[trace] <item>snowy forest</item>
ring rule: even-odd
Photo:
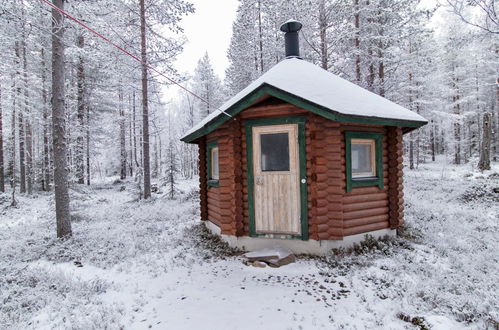
[[[35,260],[46,253],[50,261],[81,262],[89,250],[89,274],[99,274],[133,250],[133,260],[123,268],[142,262],[150,266],[145,272],[153,279],[173,264],[197,264],[197,259],[223,258],[221,266],[212,272],[200,269],[205,278],[240,272],[223,263],[235,252],[193,252],[195,245],[208,249],[213,242],[200,243],[192,236],[206,234],[197,227],[191,231],[182,221],[196,217],[191,198],[196,194],[198,171],[198,146],[179,141],[185,132],[284,58],[284,38],[278,27],[290,17],[303,23],[300,38],[301,58],[426,117],[428,124],[403,136],[405,172],[411,180],[431,184],[441,173],[441,164],[466,166],[468,177],[477,177],[492,169],[499,155],[499,24],[496,0],[239,0],[227,55],[229,64],[223,77],[216,74],[208,51],[198,62],[194,72],[184,72],[174,66],[186,42],[182,19],[196,13],[196,7],[187,0],[87,0],[83,1],[45,0],[0,0],[0,219],[23,217],[23,207],[31,204],[36,215],[47,205],[45,216],[32,216],[52,224],[50,232],[24,229],[11,236],[6,231],[17,222],[0,227],[7,250],[0,247],[0,257],[11,260],[7,249],[17,250],[17,260]],[[119,328],[124,310],[114,302],[104,309],[88,301],[112,288],[110,274],[102,281],[83,276],[77,285],[69,280],[74,275],[56,275],[57,268],[41,263],[23,278],[24,266],[16,266],[0,284],[0,328]],[[441,281],[459,282],[461,278],[440,273],[427,281],[423,289],[445,292],[444,297],[426,296],[415,288],[391,289],[376,272],[361,274],[356,280],[377,279],[371,287],[384,293],[380,307],[369,288],[355,301],[368,301],[359,322],[352,315],[343,325],[347,328],[395,328],[441,324],[436,329],[458,328],[463,325],[479,328],[498,326],[496,286],[490,273],[475,273],[483,264],[497,262],[497,255],[487,250],[467,269],[483,286],[476,293],[481,299],[464,301],[474,293],[471,281],[464,284],[467,297],[438,286]],[[55,237],[72,237],[72,222],[80,226],[86,217],[105,218],[106,208],[117,214],[122,206],[101,204],[101,200],[126,206],[120,219],[139,219],[145,224],[139,233],[119,232],[110,221],[93,236],[87,234],[56,244]],[[437,306],[449,319],[418,319],[416,307],[393,317],[398,323],[389,323],[379,314],[405,290],[429,306]],[[152,211],[150,205],[129,206],[123,197],[116,197],[102,187],[105,180],[120,184],[124,182],[134,204],[161,197],[165,204]],[[321,322],[302,319],[290,324],[308,329],[340,325],[326,310],[334,301],[324,300],[325,309],[317,312]],[[397,262],[414,271],[409,251],[397,256],[395,261],[387,261],[386,250],[403,244],[393,242],[379,248],[378,266],[391,268]],[[147,327],[140,319],[155,319],[158,306],[148,311],[143,296],[132,304],[141,313],[130,328]],[[416,199],[428,198],[416,183],[409,185],[411,207],[432,220],[429,210],[416,206]],[[370,262],[363,255],[361,261],[327,262],[338,269],[336,276],[346,276],[346,270]],[[63,318],[49,301],[52,294],[69,303],[63,309],[72,317]],[[497,218],[484,235],[497,250]],[[24,320],[23,303],[32,311],[44,310],[47,316]],[[308,282],[290,275],[285,291]],[[177,219],[170,223],[155,224],[161,212]],[[106,232],[122,239],[120,243],[101,243]],[[169,248],[171,260],[161,265],[160,248]],[[182,302],[192,292],[166,291],[161,295],[178,294]],[[89,212],[79,210],[85,205],[99,204],[102,210]],[[330,271],[320,267],[310,278],[310,282]],[[432,169],[436,174],[421,179],[419,169]],[[186,229],[187,243],[180,245],[180,231]],[[24,235],[29,237],[21,249],[15,242]],[[0,266],[0,277],[12,265],[7,262]],[[322,303],[320,291],[307,294]],[[23,290],[36,287],[40,284],[31,298]],[[173,233],[169,241],[154,232]],[[335,282],[339,300],[345,288]],[[244,293],[246,284],[237,282],[232,284]],[[427,266],[433,263],[430,251],[424,258]],[[448,260],[459,260],[458,247]],[[179,271],[172,283],[188,276]],[[114,261],[101,256],[106,249]],[[37,248],[28,253],[23,248],[32,245]],[[441,238],[436,230],[431,244]],[[191,312],[206,307],[193,304]],[[191,328],[201,327],[204,322],[198,320]],[[59,290],[72,293],[62,299]],[[263,282],[277,283],[270,275]],[[180,321],[171,328],[186,328]],[[487,214],[489,223],[498,213]],[[157,294],[147,290],[147,300]],[[55,8],[62,9],[72,17],[65,16]],[[98,194],[85,189],[102,189]],[[71,313],[74,305],[80,316]],[[309,311],[316,308],[304,302]],[[206,288],[192,287],[200,292]]]
[[[183,133],[283,58],[283,36],[278,30],[280,24],[291,16],[302,22],[301,45],[303,58],[350,81],[421,114],[431,122],[423,128],[405,137],[405,148],[411,170],[421,163],[434,161],[436,155],[444,155],[455,164],[468,163],[478,166],[481,147],[492,141],[489,154],[497,161],[498,94],[498,25],[492,1],[479,1],[470,5],[465,1],[452,1],[429,6],[420,0],[388,1],[296,1],[250,0],[240,2],[227,55],[230,62],[224,81],[214,73],[208,54],[201,58],[192,76],[177,72],[171,63],[181,53],[183,42],[181,19],[195,9],[185,1],[160,1],[150,5],[146,13],[147,60],[169,77],[179,81],[201,99],[183,90],[169,89],[171,96],[161,92],[170,82],[153,71],[147,77],[147,101],[144,97],[141,64],[87,30],[71,21],[65,19],[63,41],[65,49],[64,120],[70,183],[91,184],[92,179],[118,174],[121,178],[134,177],[140,182],[170,183],[169,191],[174,196],[174,182],[177,177],[190,178],[197,173],[197,149],[178,140]],[[53,180],[51,89],[52,61],[50,8],[41,1],[27,2],[5,1],[2,7],[1,97],[0,190],[4,191],[4,185],[17,186],[17,192],[31,194],[39,190],[50,190]],[[65,9],[136,56],[141,55],[140,18],[136,9],[127,1],[67,2]],[[142,189],[141,196],[148,197],[150,188]],[[144,104],[147,104],[148,120],[144,121]],[[483,125],[489,126],[492,136],[488,137]]]

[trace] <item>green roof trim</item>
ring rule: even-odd
[[[387,126],[398,126],[406,128],[404,133],[427,124],[427,121],[415,121],[407,120],[387,119],[365,116],[347,115],[339,113],[333,109],[329,109],[287,92],[271,85],[264,83],[230,107],[224,112],[233,117],[241,112],[266,95],[275,97],[328,119],[333,121],[366,124],[373,124]],[[232,118],[222,113],[201,128],[181,139],[185,142],[191,143],[197,139],[210,133]]]

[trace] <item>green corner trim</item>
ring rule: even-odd
[[[246,147],[248,182],[248,196],[249,218],[249,229],[251,237],[265,236],[265,234],[260,234],[256,232],[254,218],[255,214],[254,195],[253,155],[253,151],[252,128],[256,126],[278,125],[287,124],[298,124],[299,169],[300,185],[300,203],[301,235],[288,235],[289,238],[308,240],[308,211],[307,188],[307,183],[301,183],[302,178],[306,180],[306,162],[305,127],[306,118],[303,116],[291,116],[293,117],[268,118],[249,120],[245,121]]]
[[[382,145],[383,134],[379,133],[355,131],[346,131],[345,136],[346,169],[346,190],[347,192],[351,191],[353,187],[372,186],[377,186],[381,189],[384,189],[383,176],[383,143]],[[363,139],[374,139],[376,148],[375,152],[376,170],[376,178],[362,178],[356,179],[352,178],[351,149],[351,140],[356,138]]]
[[[263,84],[244,97],[229,108],[224,112],[231,116],[235,116],[245,109],[250,106],[263,97],[267,95],[281,99],[289,103],[312,112],[328,119],[339,122],[344,122],[366,124],[373,124],[387,126],[398,126],[406,128],[418,128],[428,123],[425,121],[398,120],[391,119],[387,119],[365,116],[348,115],[342,114],[332,109],[329,109],[292,94],[268,84]],[[182,141],[190,143],[203,136],[208,134],[230,119],[230,117],[220,112],[220,115],[216,117],[201,128],[195,131],[182,139]],[[410,131],[410,129],[403,131],[405,132]]]
[[[207,143],[207,149],[206,147],[207,156],[206,154],[207,160],[207,183],[208,187],[219,187],[219,180],[215,180],[211,178],[211,162],[212,164],[211,153],[212,149],[218,146],[218,141],[214,141],[212,142]]]

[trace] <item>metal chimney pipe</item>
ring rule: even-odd
[[[280,30],[285,33],[285,52],[286,58],[300,58],[299,45],[299,41],[298,32],[302,29],[302,24],[295,20],[290,19],[281,25]]]

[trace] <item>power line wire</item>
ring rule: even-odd
[[[82,22],[77,19],[47,0],[40,0],[63,15],[91,32],[100,38],[109,43],[116,48],[156,73],[182,89],[205,103],[209,106],[211,106],[209,102],[188,89],[166,75],[151,65],[143,61],[139,58],[131,53],[108,38]],[[233,117],[231,115],[224,111],[218,108],[214,108],[223,113],[229,117]]]

